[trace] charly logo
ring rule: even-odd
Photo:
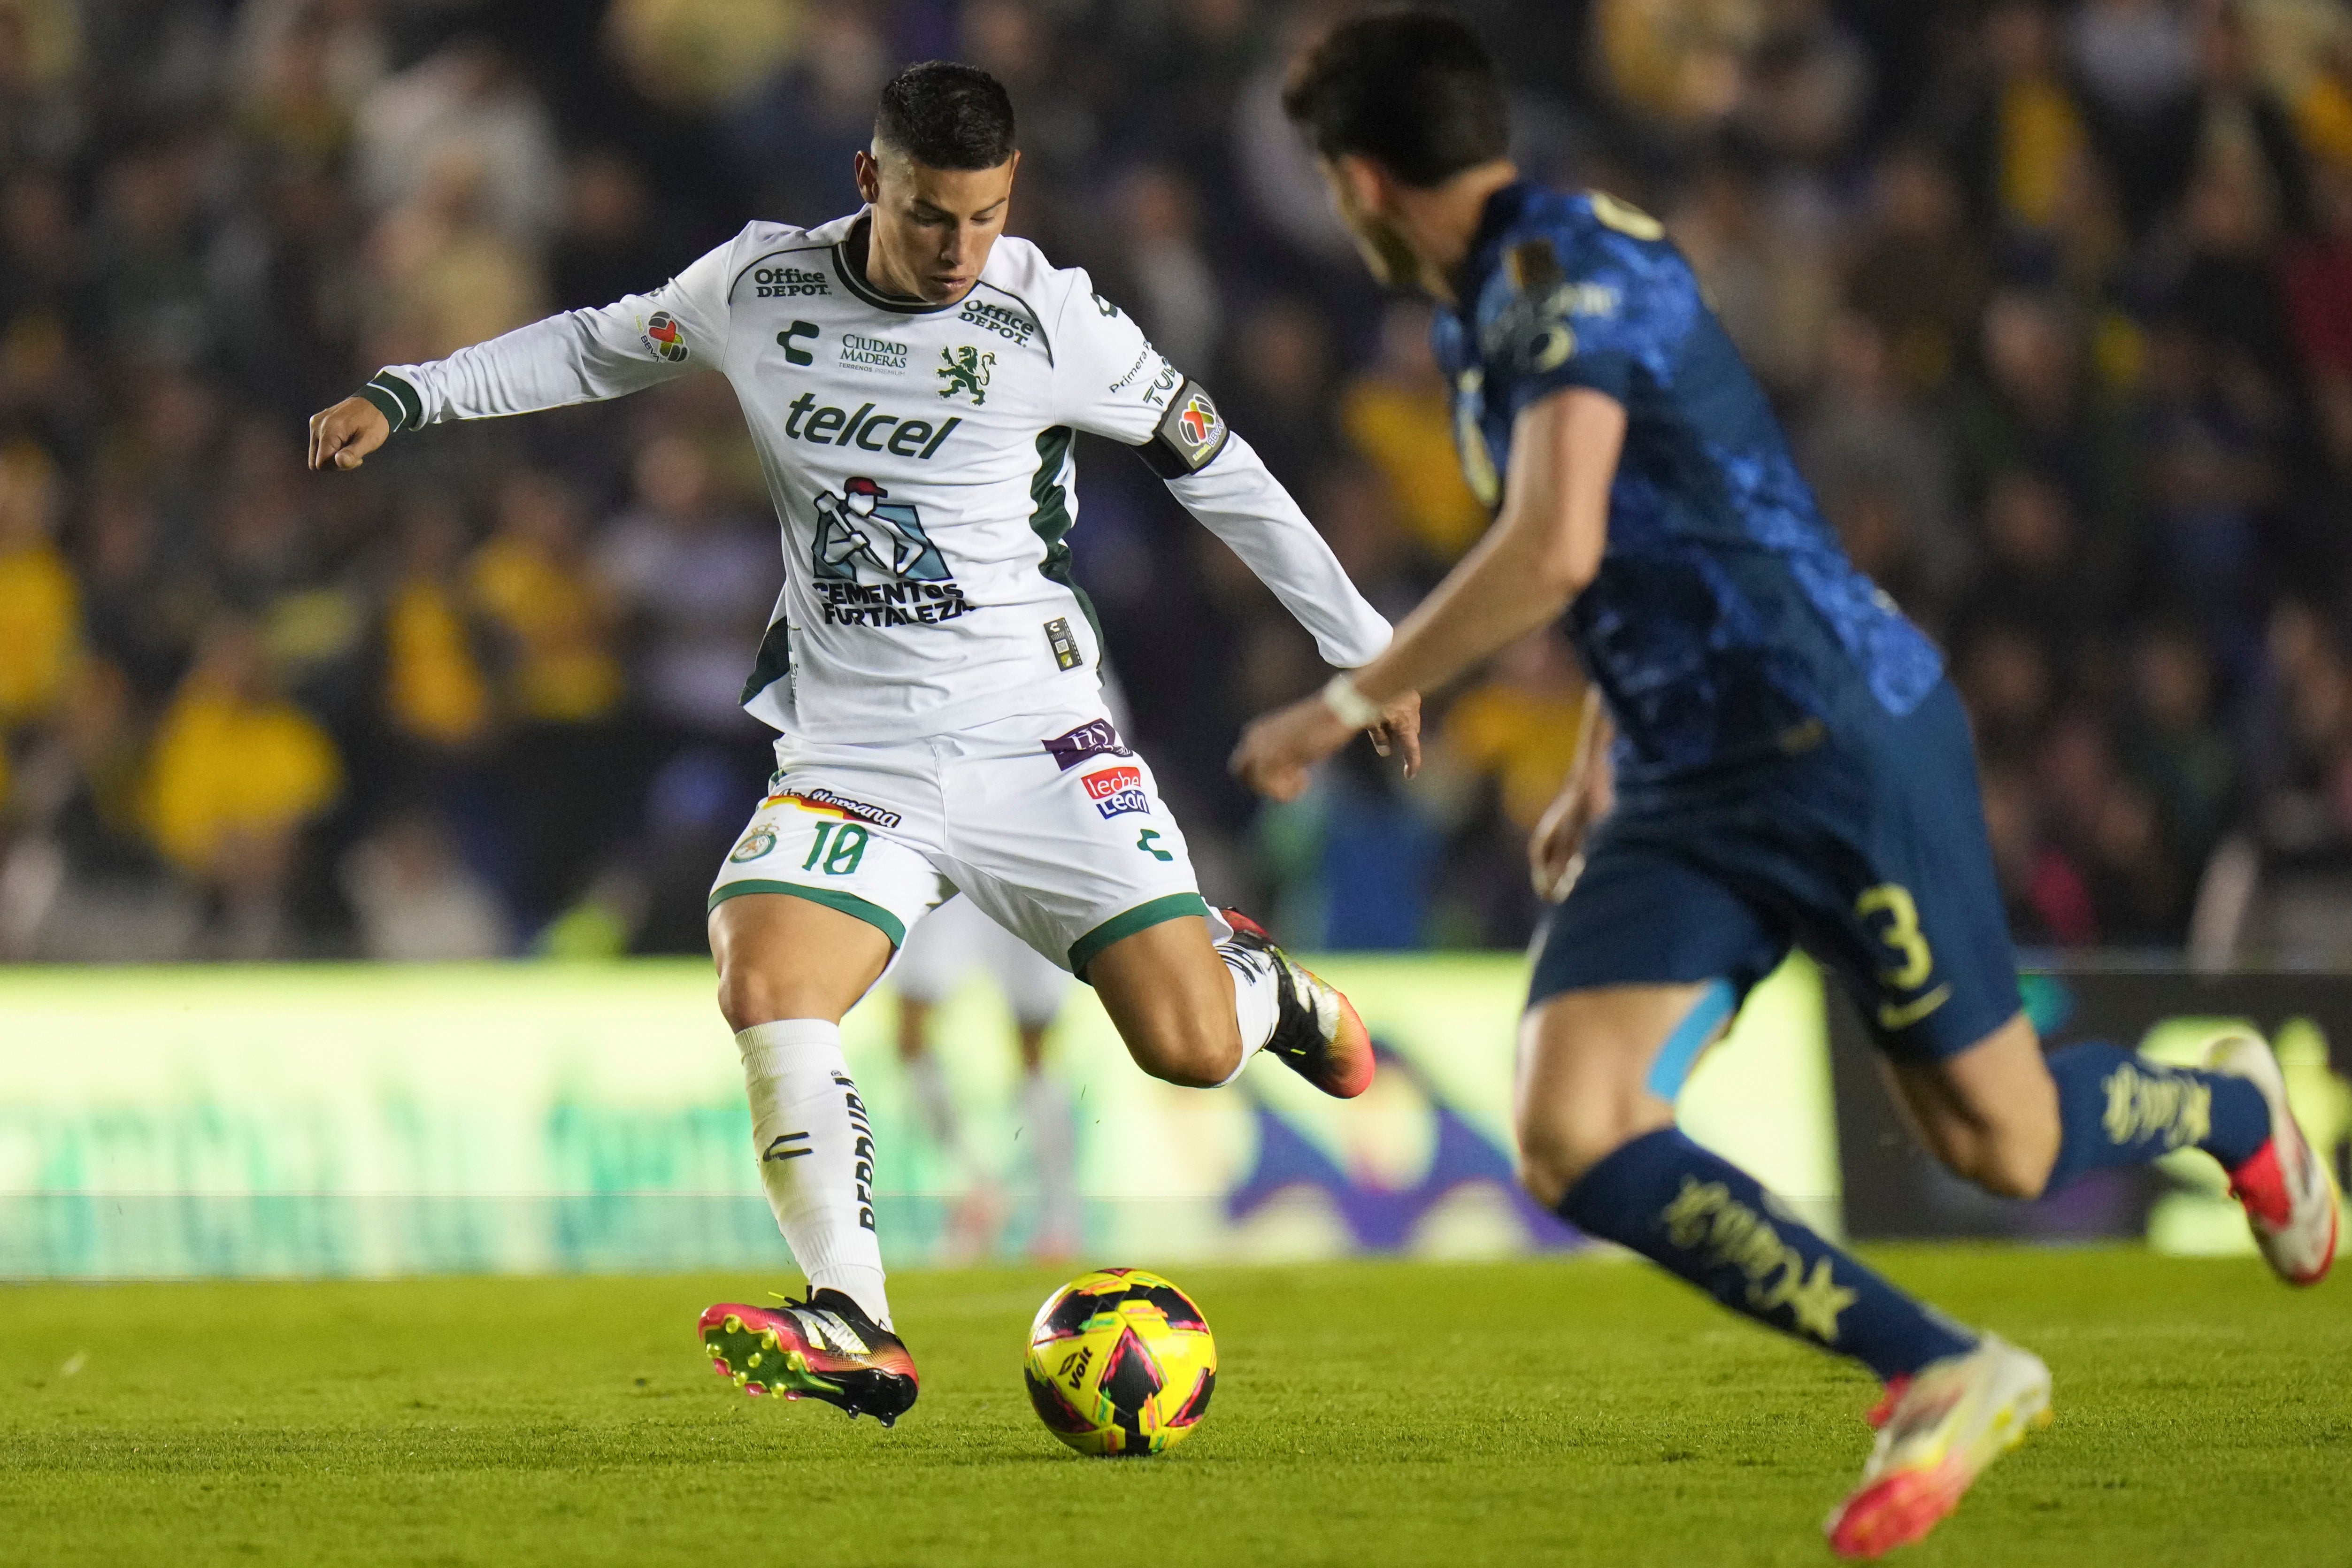
[[[961,395],[969,395],[974,405],[983,405],[995,357],[992,352],[984,353],[972,345],[963,345],[953,349],[942,348],[940,356],[945,363],[935,371],[945,384],[938,395],[944,399]]]
[[[681,327],[670,312],[662,310],[654,313],[645,323],[641,335],[646,347],[662,358],[672,363],[680,363],[688,359],[689,353]]]
[[[760,826],[748,833],[730,853],[728,859],[734,863],[743,863],[761,858],[772,852],[777,841],[775,832],[765,826]]]

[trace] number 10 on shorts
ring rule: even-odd
[[[827,822],[818,824],[810,853],[801,868],[804,870],[820,870],[829,876],[848,876],[856,871],[869,840],[868,829],[859,824]]]

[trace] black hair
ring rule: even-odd
[[[980,170],[999,167],[1013,155],[1015,120],[1009,97],[999,80],[979,68],[947,60],[929,60],[906,67],[883,88],[874,126],[874,142],[898,149],[922,165],[947,170]]]
[[[1468,27],[1454,16],[1427,9],[1364,16],[1338,26],[1296,64],[1286,85],[1283,100],[1286,114],[1305,132],[1317,153],[1329,160],[1353,153],[1371,158],[1410,185],[1434,186],[1466,169],[1507,156],[1509,132],[1504,93],[1487,53]]]

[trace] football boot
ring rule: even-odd
[[[1357,1011],[1343,994],[1287,956],[1256,921],[1234,909],[1220,911],[1233,931],[1232,946],[1261,956],[1272,966],[1279,1005],[1276,1027],[1263,1048],[1325,1093],[1343,1100],[1359,1096],[1370,1087],[1376,1064],[1371,1039]]]
[[[777,1393],[788,1399],[811,1397],[837,1405],[853,1417],[870,1414],[888,1427],[916,1402],[919,1382],[910,1355],[898,1335],[877,1325],[846,1293],[820,1288],[805,1301],[788,1300],[777,1309],[721,1302],[701,1314],[698,1332],[717,1371],[752,1396]]]
[[[1873,1558],[1921,1539],[1957,1507],[1965,1492],[1990,1464],[2051,1420],[2051,1380],[2046,1366],[2036,1357],[1988,1334],[1973,1351],[1935,1362],[1889,1386],[1889,1398],[1871,1415],[1879,1434],[1860,1484],[1826,1522],[1829,1545],[1843,1558]]]
[[[2299,1286],[2315,1285],[2329,1272],[2337,1242],[2339,1204],[2326,1162],[2306,1139],[2289,1107],[2284,1077],[2268,1044],[2251,1033],[2232,1032],[2209,1046],[2204,1064],[2209,1070],[2244,1079],[2262,1093],[2269,1108],[2272,1135],[2261,1149],[2229,1173],[2231,1193],[2244,1207],[2256,1241],[2270,1265],[2282,1279]]]

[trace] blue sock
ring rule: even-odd
[[[1788,1214],[1747,1173],[1670,1128],[1635,1138],[1591,1167],[1561,1201],[1559,1214],[1587,1233],[1624,1245],[1705,1290],[1727,1307],[1792,1337],[1808,1339],[1865,1363],[1885,1381],[1915,1373],[1927,1363],[1974,1349],[1974,1337],[1904,1293]]]
[[[2197,1069],[2168,1068],[2111,1044],[2094,1042],[2069,1047],[2051,1054],[2046,1062],[2058,1089],[2062,1144],[2044,1192],[2053,1193],[2090,1170],[2145,1163],[2168,1152],[2192,1145],[2211,1154],[2231,1171],[2253,1155],[2272,1135],[2269,1105],[2252,1083],[2235,1076]]]

